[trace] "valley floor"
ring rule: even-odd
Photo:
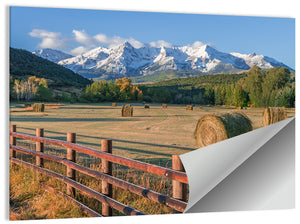
[[[193,111],[188,111],[185,106],[173,105],[168,105],[168,108],[163,109],[160,104],[150,104],[150,109],[145,109],[142,104],[133,104],[134,109],[133,113],[133,117],[121,117],[121,103],[117,103],[117,107],[112,107],[110,102],[101,104],[71,104],[47,109],[42,113],[26,112],[20,108],[16,108],[17,104],[11,105],[10,122],[17,125],[17,131],[24,133],[35,135],[35,128],[44,128],[46,137],[63,140],[66,140],[66,132],[75,132],[77,135],[77,143],[91,148],[100,149],[100,143],[101,139],[113,139],[113,153],[122,156],[134,159],[141,159],[151,163],[162,162],[171,159],[172,154],[182,154],[198,148],[193,137],[193,133],[199,118],[206,114],[235,111],[235,107],[218,106],[220,107],[211,107],[203,106],[201,110],[196,106]],[[249,108],[241,111],[249,117],[253,124],[254,129],[262,127],[262,118],[263,108]],[[288,109],[288,117],[294,116],[296,110],[292,109]]]

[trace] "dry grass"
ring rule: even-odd
[[[12,124],[16,124],[18,132],[35,135],[35,128],[45,128],[45,137],[61,140],[66,140],[66,132],[73,132],[77,133],[76,139],[78,144],[98,150],[101,148],[101,139],[113,139],[113,154],[146,162],[159,165],[170,168],[170,161],[173,154],[183,154],[198,148],[194,139],[193,135],[198,119],[205,115],[216,113],[225,113],[234,111],[233,107],[228,106],[218,107],[214,107],[202,106],[202,109],[195,106],[194,111],[187,111],[185,106],[172,105],[168,105],[168,109],[163,109],[161,104],[151,104],[151,110],[145,110],[143,104],[133,104],[135,113],[134,117],[121,117],[120,114],[121,105],[113,108],[111,103],[105,103],[101,104],[75,104],[62,106],[47,110],[47,116],[43,113],[34,113],[23,111],[19,111],[18,105],[12,103],[11,108],[10,119]],[[144,186],[161,193],[171,196],[171,181],[131,169],[127,169],[121,166],[114,166],[114,175],[130,182]],[[118,200],[143,212],[150,214],[155,214],[168,213],[173,212],[169,208],[141,197],[116,188],[114,188],[114,199]],[[243,111],[249,118],[252,122],[253,130],[262,127],[262,113],[264,108],[249,108]],[[94,169],[100,169],[101,161],[93,157],[84,156],[80,154],[78,157],[78,163],[83,164]],[[93,178],[82,175],[78,175],[77,180],[98,191],[101,192],[101,182]],[[102,204],[79,193],[76,196],[78,200],[89,206],[100,213]],[[65,185],[50,178],[44,178],[45,183],[65,193]],[[45,162],[45,167],[60,173],[65,174],[65,167],[49,162]],[[57,148],[47,148],[45,145],[45,152],[62,156],[66,155],[65,149]],[[295,109],[290,107],[287,111],[287,117],[295,116]],[[28,147],[34,149],[33,143],[22,141]],[[31,159],[24,156],[23,159]],[[114,211],[115,215],[120,213]]]
[[[193,134],[198,121],[203,116],[208,114],[232,112],[236,109],[230,106],[218,107],[214,107],[202,106],[202,110],[195,106],[193,111],[187,111],[185,106],[169,105],[167,109],[161,108],[161,104],[151,104],[151,110],[145,110],[143,104],[133,104],[134,110],[134,117],[120,117],[121,105],[116,107],[111,107],[111,103],[86,105],[82,104],[75,104],[62,106],[57,109],[52,109],[46,110],[46,113],[16,112],[11,112],[10,117],[11,123],[16,124],[18,132],[35,135],[35,128],[45,128],[45,137],[62,140],[66,140],[66,132],[77,132],[77,142],[82,145],[100,150],[100,145],[101,139],[113,139],[113,152],[114,154],[134,159],[143,159],[153,163],[160,161],[170,160],[173,154],[182,154],[198,148]],[[262,127],[262,116],[264,108],[249,108],[243,111],[249,118],[252,122],[253,130]],[[295,116],[295,108],[287,108],[287,117]],[[10,109],[18,110],[17,105],[13,104]]]
[[[10,111],[11,113],[16,112],[33,112],[33,106],[27,106],[23,108],[16,108],[10,109]],[[53,104],[45,104],[44,110],[57,109],[58,109],[64,104],[59,105]]]
[[[46,193],[39,186],[38,181],[39,181],[62,192],[66,192],[66,185],[63,183],[52,178],[41,175],[38,179],[37,173],[28,169],[18,168],[10,170],[11,184],[14,186],[10,193],[10,200],[13,205],[11,211],[11,219],[20,219],[20,217],[24,217],[24,219],[30,219],[53,218],[63,217],[64,212],[66,217],[71,217],[75,211],[69,211],[69,206],[59,203],[57,204],[53,202],[57,199],[51,199],[56,195],[52,194]],[[113,175],[119,178],[155,191],[164,194],[171,196],[171,181],[165,178],[162,178],[132,169],[129,169],[119,165],[113,165]],[[115,187],[113,187],[113,198],[129,206],[148,214],[163,214],[172,213],[172,209],[143,197],[134,194]],[[101,181],[83,174],[77,172],[76,181],[81,183],[101,193]],[[101,213],[101,204],[100,202],[86,196],[77,191],[75,198],[89,207],[98,212]],[[82,165],[86,164],[89,167],[100,172],[101,168],[101,161],[98,159],[91,159],[89,165],[86,159],[87,155],[78,154],[78,163]],[[45,161],[45,168],[49,169],[64,175],[66,174],[66,168],[60,164],[49,161]],[[17,194],[22,195],[31,202],[30,206],[28,208],[20,210],[15,205],[14,201],[18,198]],[[58,147],[56,150],[48,148],[44,152],[63,157],[65,156],[65,152],[60,150]],[[28,162],[35,163],[35,159],[31,156],[18,154],[17,157]],[[76,213],[73,217],[85,217],[86,215],[82,213]],[[123,214],[115,210],[113,212],[114,215],[123,215]],[[48,207],[46,209],[38,209],[38,208]],[[26,148],[34,148],[32,145]],[[33,190],[32,194],[28,189]],[[15,190],[16,186],[19,190]]]
[[[12,220],[19,220],[42,219],[70,218],[81,217],[88,217],[78,206],[76,206],[73,202],[66,199],[57,195],[57,194],[45,191],[41,187],[39,183],[39,179],[38,175],[34,172],[28,169],[23,168],[14,165],[10,165],[10,181],[9,185],[10,189],[10,205],[9,212],[10,210],[9,219]]]
[[[65,104],[59,103],[45,103],[45,106],[65,106]]]

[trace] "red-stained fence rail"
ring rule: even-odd
[[[172,169],[142,162],[112,154],[112,140],[102,140],[101,145],[101,151],[93,149],[76,144],[76,133],[67,133],[67,141],[56,140],[44,137],[44,129],[36,129],[36,136],[29,135],[25,134],[17,133],[15,125],[10,125],[10,162],[33,169],[48,176],[55,178],[67,184],[67,195],[71,197],[75,197],[75,190],[77,190],[101,202],[102,202],[102,216],[112,216],[112,208],[128,215],[142,215],[146,214],[113,199],[112,190],[112,185],[135,194],[145,197],[155,202],[166,205],[174,210],[174,212],[183,212],[186,206],[187,194],[186,186],[188,183],[188,179],[178,155],[172,157]],[[172,179],[173,187],[173,197],[167,196],[143,187],[112,176],[112,163],[115,163],[163,177]],[[76,163],[76,152],[80,152],[92,156],[97,157],[101,159],[102,168],[101,172],[85,167]],[[76,171],[93,177],[102,181],[102,193],[98,192],[86,186],[76,182]],[[67,158],[64,158],[44,153],[44,144],[50,145],[61,146],[67,149]],[[54,161],[62,164],[67,167],[67,172],[66,176],[44,168],[44,159]],[[36,142],[36,151],[16,146],[16,138],[19,138]],[[36,165],[17,159],[16,153],[28,154],[36,157]]]

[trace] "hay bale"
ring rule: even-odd
[[[202,109],[204,108],[201,106],[199,106],[200,111]]]
[[[126,104],[128,105],[123,106],[125,105],[122,105],[121,112],[121,116],[124,117],[133,117],[133,106],[132,108],[130,104]]]
[[[167,108],[167,104],[162,104],[162,108]]]
[[[33,104],[32,108],[33,106],[33,112],[44,112],[45,106],[44,104],[40,103],[37,103]]]
[[[266,126],[280,121],[283,120],[287,119],[287,115],[286,110],[284,107],[267,107],[269,108],[265,108],[263,114],[263,126]]]
[[[116,107],[117,105],[117,103],[112,103],[112,107]]]
[[[186,108],[186,110],[193,110],[193,105],[187,105]]]
[[[145,104],[144,107],[146,109],[150,109],[150,105],[149,104]]]
[[[202,147],[210,145],[218,142],[247,132],[253,130],[252,124],[249,118],[244,114],[240,112],[230,112],[232,113],[215,114],[209,115],[211,114],[205,115],[199,119],[194,132],[194,137],[198,146],[198,147]]]

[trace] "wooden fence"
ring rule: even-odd
[[[129,215],[146,215],[144,213],[113,199],[112,190],[112,186],[114,186],[146,198],[158,203],[163,204],[173,209],[175,213],[184,211],[187,204],[187,188],[188,180],[182,164],[178,155],[172,155],[172,169],[162,167],[115,155],[112,154],[112,140],[101,140],[101,151],[93,149],[76,144],[76,133],[67,133],[67,141],[56,140],[44,137],[44,129],[36,128],[36,136],[18,133],[16,131],[16,125],[10,125],[10,162],[33,169],[41,173],[59,180],[67,185],[67,196],[74,199],[76,190],[97,200],[102,202],[102,216],[111,216],[113,208],[124,214]],[[171,179],[173,187],[173,197],[167,196],[143,187],[112,176],[112,163],[123,165],[127,167],[135,169]],[[94,157],[101,158],[102,167],[101,172],[83,166],[76,163],[76,152],[80,152]],[[102,181],[102,193],[98,192],[76,181],[76,171]],[[44,153],[44,144],[65,147],[68,155],[64,158]],[[66,166],[67,169],[66,176],[44,168],[44,159],[60,163]],[[36,145],[36,151],[24,148],[17,146],[17,138],[34,141]],[[17,152],[34,156],[36,157],[36,165],[17,159]],[[99,213],[91,211],[92,216],[101,216]]]

